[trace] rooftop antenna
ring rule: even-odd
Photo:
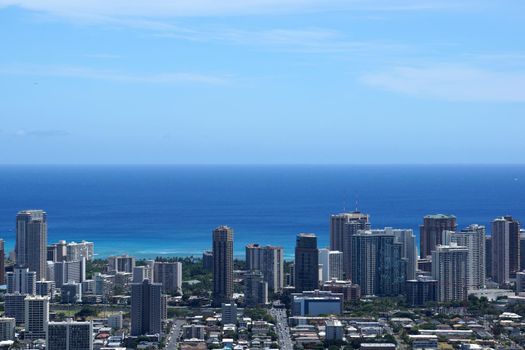
[[[359,200],[358,194],[356,194],[355,199],[355,212],[359,212],[358,208]]]

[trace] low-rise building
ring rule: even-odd
[[[328,320],[325,324],[325,340],[332,343],[341,342],[343,339],[344,335],[344,331],[342,323],[338,320]]]
[[[342,293],[335,293],[328,291],[322,291],[317,290],[313,291],[306,291],[302,293],[292,293],[292,314],[295,316],[317,316],[325,314],[327,315],[331,314],[336,315],[341,314],[343,309],[343,300],[344,298]]]

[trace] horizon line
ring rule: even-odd
[[[81,166],[164,166],[227,166],[236,166],[234,167],[244,166],[248,167],[255,166],[313,166],[317,167],[330,166],[525,166],[525,163],[0,163],[0,167],[23,166],[32,166],[36,167],[45,166],[49,166],[53,167],[58,166],[70,166],[74,167]]]

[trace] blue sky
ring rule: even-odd
[[[0,0],[0,163],[108,164],[122,163],[523,163],[525,158],[525,7],[524,1],[462,0],[170,0]]]

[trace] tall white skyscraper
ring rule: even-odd
[[[41,210],[25,210],[18,212],[16,219],[16,243],[15,250],[17,266],[29,268],[30,272],[35,270],[37,281],[46,277],[47,243],[47,215],[45,211]]]
[[[485,248],[486,239],[485,230],[485,226],[477,225],[471,225],[459,232],[448,231],[444,231],[443,236],[444,234],[443,240],[444,244],[456,243],[459,246],[464,246],[468,249],[467,272],[467,286],[469,290],[484,288],[486,279]]]
[[[322,282],[328,281],[334,278],[338,280],[343,280],[343,253],[339,251],[333,251],[327,248],[322,248],[324,249],[319,249],[319,264],[322,265],[322,271],[321,278]]]
[[[66,322],[49,322],[47,330],[46,343],[46,350],[93,350],[93,331],[92,322],[75,322],[69,318]]]
[[[46,335],[46,332],[49,320],[49,297],[35,296],[29,296],[25,298],[25,338],[33,340],[38,339],[45,339]]]
[[[7,293],[19,293],[33,295],[36,293],[36,272],[28,270],[30,269],[26,267],[15,267],[13,271],[6,274],[7,284]]]
[[[432,276],[437,282],[437,297],[439,302],[456,301],[465,301],[468,295],[467,280],[467,271],[468,251],[467,247],[459,246],[454,242],[449,245],[438,245],[432,253]]]
[[[406,279],[411,280],[416,278],[417,260],[417,254],[416,239],[414,234],[411,229],[395,229],[388,227],[384,231],[389,234],[394,234],[396,242],[401,243],[402,247],[402,258],[406,259]]]

